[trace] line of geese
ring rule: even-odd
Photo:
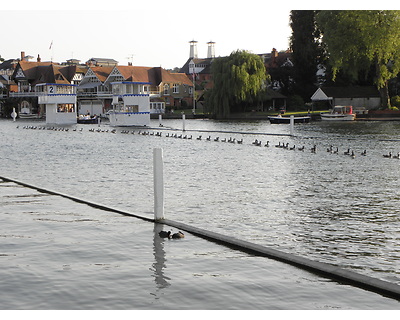
[[[211,136],[207,136],[204,140],[207,141],[223,142],[232,143],[243,144],[243,139],[238,139],[230,137],[228,138],[224,138],[216,137],[212,139]],[[63,131],[69,131],[69,128],[62,127],[32,126],[23,126],[23,129]],[[297,147],[294,145],[291,147],[289,147],[289,143],[280,142],[274,147],[283,149],[292,150],[305,151],[305,146]],[[140,130],[136,132],[138,135],[162,137],[162,132],[144,131]],[[193,135],[174,134],[167,133],[165,136],[175,138],[193,140]],[[99,129],[90,128],[88,132],[110,132],[114,134],[118,132],[115,128],[111,130],[97,128]],[[267,141],[264,145],[261,140],[255,139],[251,144],[255,146],[259,146],[270,147],[270,141]],[[385,158],[400,159],[400,151],[395,154],[391,152],[382,155]],[[330,145],[326,151],[333,154],[339,154],[339,150],[337,146]],[[343,152],[344,155],[348,155],[353,158],[357,157],[354,151],[349,148]],[[135,130],[121,130],[120,133],[123,134],[135,134]],[[318,147],[314,144],[310,149],[311,153],[316,153]],[[362,157],[367,155],[367,151],[364,150],[360,153]],[[83,127],[79,129],[75,128],[71,131],[83,131]],[[198,140],[203,140],[202,134],[195,139]]]

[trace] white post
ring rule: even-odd
[[[293,136],[294,134],[294,115],[291,115],[290,118],[290,135]]]
[[[153,148],[153,161],[154,183],[154,219],[159,220],[164,219],[164,193],[163,170],[163,152],[162,148]]]
[[[162,116],[163,115],[159,114],[159,126],[162,127]]]
[[[182,114],[183,127],[183,131],[185,131],[185,117],[186,119],[185,114]]]
[[[15,108],[13,108],[13,110],[11,114],[11,118],[12,116],[14,123],[16,121],[17,113],[15,112]]]

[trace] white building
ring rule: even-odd
[[[77,123],[76,103],[76,86],[71,84],[54,84],[45,83],[36,85],[36,91],[38,94],[38,104],[43,106],[46,111],[46,124],[66,125],[75,124]]]
[[[111,82],[113,96],[112,103],[112,110],[109,112],[110,126],[150,126],[150,96],[149,94],[150,82],[139,82],[123,81],[121,82]]]

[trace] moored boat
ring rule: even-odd
[[[351,121],[355,120],[356,115],[357,114],[353,113],[353,109],[352,106],[336,106],[330,111],[332,112],[322,113],[320,114],[321,118],[321,120],[334,121]]]
[[[90,115],[80,115],[77,120],[77,123],[82,124],[97,124],[99,120],[99,119],[95,114],[92,118]]]
[[[279,116],[269,116],[268,118],[271,124],[289,124],[290,122],[290,117],[278,115]],[[294,123],[306,123],[310,122],[311,118],[310,116],[300,116],[298,117],[294,117]]]

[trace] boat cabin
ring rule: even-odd
[[[76,85],[68,84],[60,84],[44,83],[36,85],[36,91],[38,94],[38,101],[39,105],[43,105],[46,112],[46,124],[68,125],[77,123],[76,102]]]

